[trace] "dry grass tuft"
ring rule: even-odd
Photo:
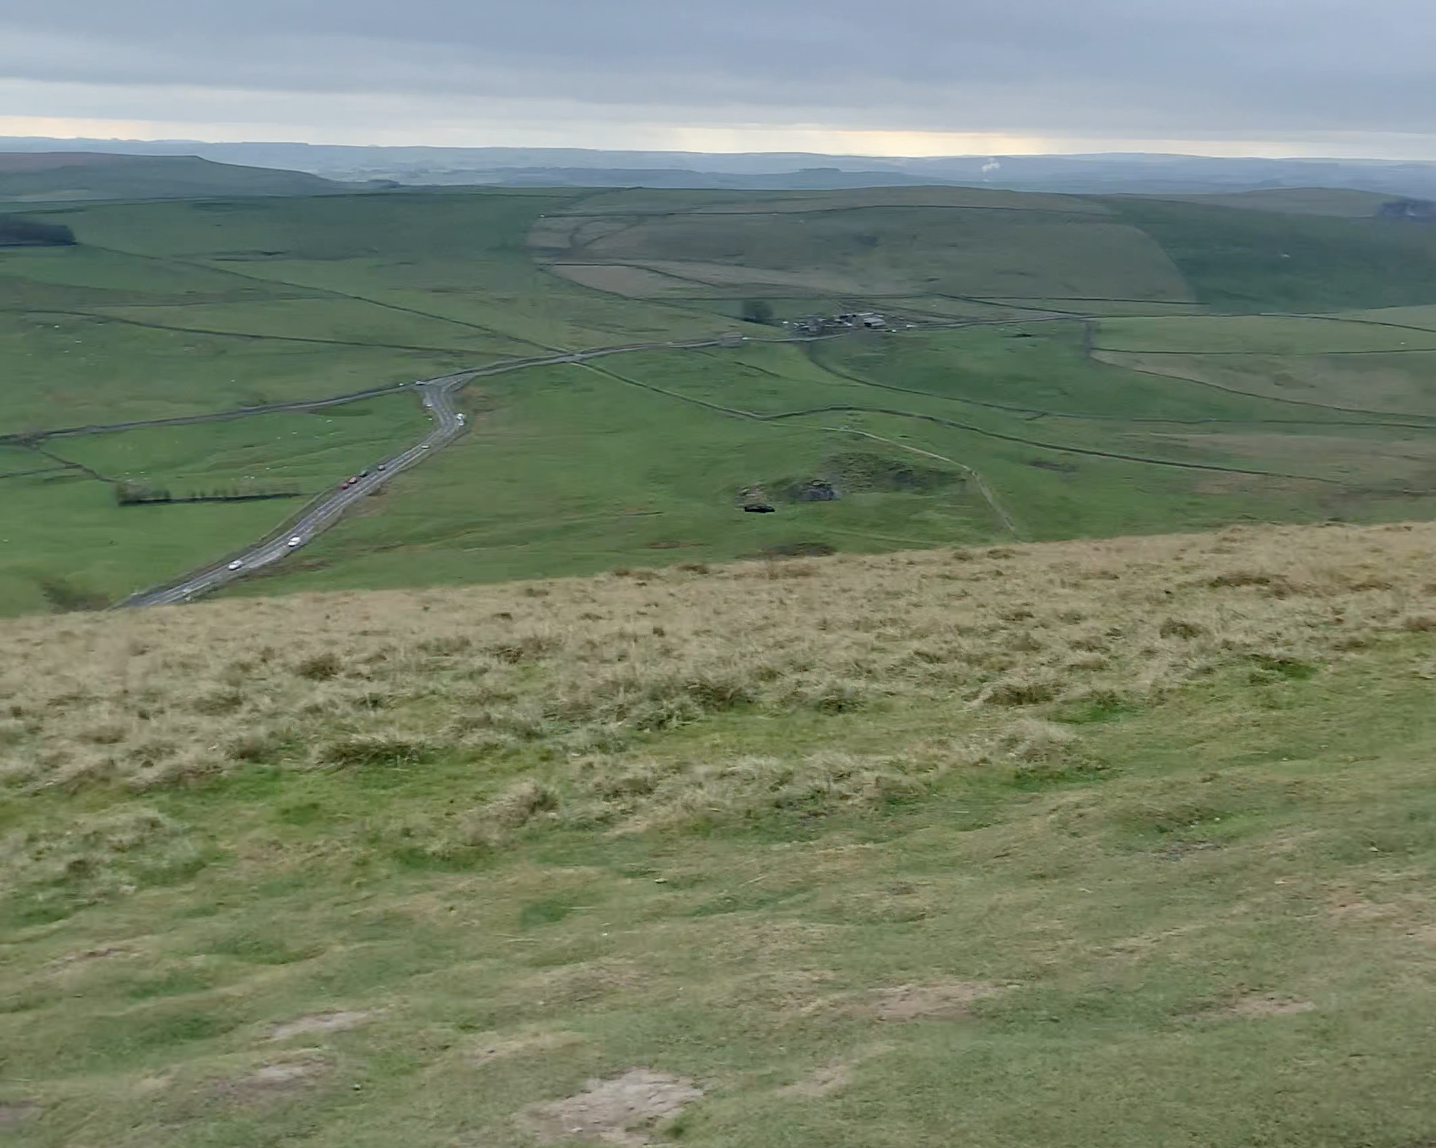
[[[969,1015],[973,1002],[998,995],[1005,991],[1004,986],[982,982],[958,981],[926,985],[905,985],[879,992],[874,1006],[877,1017],[886,1021],[903,1022],[927,1019],[958,1019]]]
[[[937,765],[891,759],[694,761],[675,773],[644,778],[604,761],[643,735],[739,708],[841,716],[860,708],[951,703],[968,728],[993,727],[993,757],[1027,770],[1067,770],[1081,749],[1057,727],[1024,724],[1074,706],[1096,711],[1139,704],[1226,666],[1247,665],[1256,683],[1309,675],[1392,635],[1433,632],[1436,607],[1429,570],[1436,525],[1409,528],[1283,528],[880,556],[834,556],[784,564],[744,563],[522,585],[294,596],[90,616],[32,617],[0,622],[9,657],[0,668],[0,783],[29,789],[124,784],[138,791],[203,782],[247,762],[303,768],[408,768],[441,755],[500,756],[534,745],[573,765],[576,791],[524,811],[533,794],[501,798],[473,820],[501,831],[546,815],[663,821],[717,809],[726,817],[781,803],[873,800],[875,794],[921,787]]]

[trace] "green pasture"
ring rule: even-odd
[[[310,545],[297,565],[248,582],[235,593],[271,593],[279,589],[452,583],[591,573],[617,567],[725,560],[807,543],[858,551],[1021,538],[1050,539],[1213,528],[1235,521],[1391,520],[1436,511],[1436,421],[1385,426],[1380,416],[1300,409],[1263,397],[1084,360],[1080,323],[1045,323],[950,332],[852,337],[807,345],[757,343],[695,352],[644,352],[481,380],[468,391],[471,431],[437,459],[398,478],[370,513],[348,520]],[[955,478],[922,490],[855,490],[832,502],[793,502],[782,492],[842,468],[833,460],[856,453],[892,467],[934,468]],[[746,514],[736,502],[739,490],[759,486],[775,507],[774,514]],[[971,472],[999,503],[989,505]]]
[[[74,205],[44,212],[76,232],[77,248],[0,252],[0,433],[183,415],[340,394],[546,352],[748,334],[743,349],[641,352],[576,368],[483,378],[469,388],[470,434],[305,554],[306,568],[254,583],[260,588],[490,579],[742,554],[800,541],[867,550],[1010,534],[971,481],[928,491],[857,492],[835,503],[787,505],[763,519],[733,509],[736,488],[809,475],[855,445],[886,460],[976,471],[1020,534],[1047,537],[1208,526],[1238,519],[1388,518],[1427,513],[1434,471],[1427,428],[1436,412],[1436,250],[1428,228],[1350,216],[1352,203],[1287,197],[1258,212],[1234,205],[925,188],[787,193],[462,190]],[[762,299],[779,320],[865,307],[888,313],[899,332],[782,346],[783,328],[742,322],[744,305]],[[276,456],[249,449],[243,472],[294,471],[294,452],[274,439]],[[311,477],[335,473],[318,446]],[[96,459],[126,465],[103,440]],[[170,466],[163,434],[156,472]]]

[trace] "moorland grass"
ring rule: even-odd
[[[1431,1136],[1436,1110],[1427,1097],[1436,917],[1429,890],[1436,821],[1429,782],[1436,647],[1429,525],[1402,528],[1277,530],[734,566],[444,592],[331,595],[0,624],[32,669],[0,677],[5,954],[0,969],[0,1101],[17,1144],[244,1145],[302,1137],[315,1145],[531,1145],[532,1109],[639,1066],[693,1080],[703,1097],[632,1135],[711,1146],[964,1143],[1406,1148]]]

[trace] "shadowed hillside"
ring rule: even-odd
[[[135,199],[173,199],[220,195],[312,195],[339,190],[344,186],[307,173],[224,164],[191,156],[129,156],[76,153],[0,154],[0,201],[48,202]]]

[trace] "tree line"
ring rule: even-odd
[[[67,226],[11,215],[0,215],[0,246],[73,246],[77,242],[72,230]]]

